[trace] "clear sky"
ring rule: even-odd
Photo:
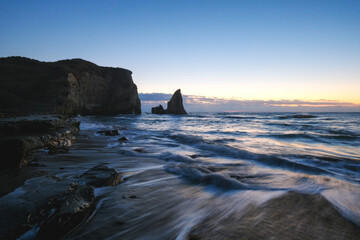
[[[172,93],[181,87],[183,94],[231,99],[250,100],[302,100],[311,101],[328,100],[360,104],[360,1],[336,0],[273,0],[197,1],[193,0],[169,1],[144,1],[136,0],[100,1],[62,0],[56,1],[0,0],[0,56],[24,56],[44,61],[50,61],[72,58],[82,58],[103,66],[123,67],[133,71],[133,77],[140,93]]]

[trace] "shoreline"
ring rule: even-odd
[[[0,220],[0,226],[6,226],[7,235],[0,234],[0,238],[5,238],[38,239],[60,238],[69,239],[101,239],[106,238],[137,239],[143,237],[169,239],[236,239],[240,236],[245,239],[257,239],[269,237],[280,239],[302,239],[306,238],[329,239],[355,239],[360,233],[360,228],[342,215],[336,207],[321,193],[312,194],[290,191],[240,190],[214,190],[213,184],[192,182],[176,174],[164,171],[164,167],[171,161],[153,157],[151,145],[144,146],[131,139],[126,144],[118,141],[123,135],[107,136],[103,129],[80,130],[75,143],[66,153],[50,154],[46,151],[37,151],[33,157],[37,159],[37,165],[25,167],[18,170],[28,174],[29,179],[24,181],[25,184],[0,198],[0,213],[9,218]],[[81,197],[86,203],[86,210],[81,213],[81,220],[71,221],[66,225],[54,225],[50,215],[52,207],[59,208],[62,202],[73,198]],[[87,186],[87,181],[83,174],[101,164],[117,171],[122,177],[123,182],[112,186]],[[45,225],[47,229],[59,228],[62,235],[50,235],[40,232]],[[110,145],[114,142],[120,143],[115,147]],[[40,176],[30,174],[40,172]],[[128,154],[130,149],[134,154]],[[49,198],[53,201],[49,205]]]

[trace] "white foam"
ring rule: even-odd
[[[96,130],[106,128],[106,125],[99,123],[85,123],[81,122],[80,125],[80,130]]]

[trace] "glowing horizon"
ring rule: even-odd
[[[236,100],[255,101],[259,100],[264,101],[280,100],[291,101],[296,100],[314,102],[321,102],[325,101],[334,102],[342,102],[360,106],[360,99],[357,92],[360,87],[360,83],[359,86],[350,87],[346,93],[342,92],[340,93],[346,95],[342,97],[337,97],[335,96],[340,94],[335,92],[332,94],[326,93],[317,97],[313,96],[307,96],[304,94],[298,95],[294,95],[294,93],[282,94],[278,94],[270,95],[265,98],[266,94],[258,94],[260,93],[255,94],[249,93],[251,94],[244,94],[241,96],[234,96],[234,94],[229,94],[228,96],[220,94],[206,94],[201,91],[197,91],[189,90],[186,88],[181,88],[182,93],[183,95],[198,96],[210,98],[216,98],[230,100]],[[176,89],[164,91],[162,92],[154,89],[153,91],[141,91],[142,88],[138,88],[138,92],[142,94],[149,94],[158,93],[169,94],[173,94]],[[290,98],[289,95],[294,96]],[[330,97],[334,95],[335,97]]]
[[[102,1],[31,1],[19,0],[17,1],[1,1],[0,6],[0,20],[4,23],[0,28],[0,57],[13,56],[23,56],[45,61],[53,61],[72,58],[81,58],[99,65],[125,68],[133,71],[133,78],[140,93],[171,93],[180,88],[185,95],[203,96],[210,98],[235,99],[248,101],[299,100],[311,102],[326,100],[360,105],[360,99],[360,1],[297,0],[251,1],[241,0],[215,1],[148,1],[142,0]]]
[[[249,112],[253,111],[258,112],[305,112],[360,112],[360,104],[349,102],[323,99],[313,100],[289,99],[268,99],[264,100],[256,99],[251,100],[247,99],[210,97],[194,95],[187,95],[183,93],[183,101],[186,108],[191,112],[201,112],[205,111],[220,112]],[[139,96],[142,102],[142,107],[144,112],[150,112],[151,108],[160,104],[166,107],[167,101],[171,98],[172,94],[168,93],[139,93]]]

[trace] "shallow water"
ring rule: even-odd
[[[43,169],[63,179],[72,179],[96,164],[104,162],[121,172],[126,181],[118,186],[96,189],[97,209],[94,215],[80,228],[65,238],[70,239],[264,239],[356,239],[360,233],[360,113],[325,113],[307,114],[277,113],[199,113],[181,116],[143,114],[139,116],[95,117],[81,117],[81,131],[78,141],[68,154],[52,156],[50,160],[46,153],[37,153],[46,164]],[[119,136],[107,137],[95,133],[105,129],[121,129]],[[122,136],[129,138],[127,142],[117,141]],[[66,169],[58,169],[65,164]]]

